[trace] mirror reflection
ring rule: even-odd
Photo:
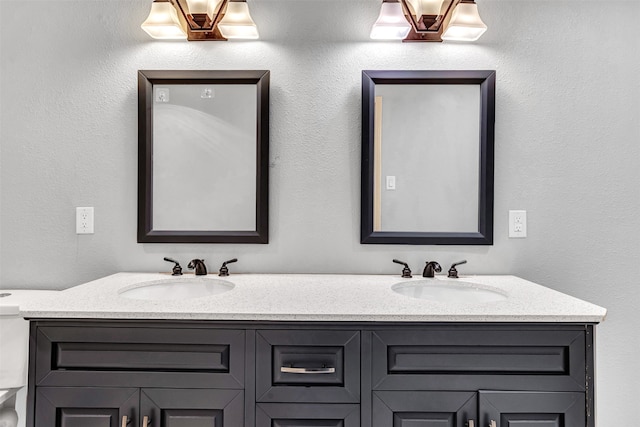
[[[374,206],[374,231],[465,232],[478,232],[477,210],[478,202],[479,160],[478,138],[480,125],[480,91],[477,85],[382,85],[375,87],[375,123],[381,128],[374,141],[380,154],[379,169],[375,171],[375,191],[379,206]]]
[[[364,71],[363,76],[363,167],[361,243],[420,244],[492,244],[493,157],[494,73],[481,71]]]
[[[256,230],[255,198],[256,190],[256,168],[247,166],[256,164],[256,85],[161,85],[154,88],[153,129],[154,140],[153,197],[153,222],[155,230]]]

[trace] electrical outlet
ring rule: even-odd
[[[94,234],[94,207],[76,207],[76,234]]]
[[[527,212],[524,210],[509,210],[509,238],[527,238]]]

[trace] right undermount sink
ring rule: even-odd
[[[467,304],[496,302],[507,299],[508,295],[500,289],[475,283],[456,280],[430,279],[413,280],[397,283],[391,286],[392,291],[405,296],[442,303],[463,303]]]

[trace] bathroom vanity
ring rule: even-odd
[[[512,276],[479,276],[462,278],[454,284],[442,279],[403,279],[391,276],[271,275],[231,275],[232,290],[210,296],[165,301],[124,298],[127,290],[172,279],[163,275],[121,273],[64,291],[54,299],[35,300],[22,311],[31,321],[28,426],[134,427],[139,426],[279,426],[428,426],[477,427],[526,425],[568,427],[594,427],[594,326],[606,315],[605,309]],[[448,285],[500,293],[500,301],[472,303],[418,298],[392,291],[399,282],[420,287]]]

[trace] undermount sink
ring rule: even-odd
[[[414,298],[423,299],[435,302],[446,303],[485,303],[501,301],[507,298],[506,293],[496,288],[486,286],[470,282],[452,280],[426,279],[421,280],[401,282],[393,285],[391,289],[395,292],[402,295]]]
[[[185,278],[172,278],[160,280],[144,282],[122,289],[118,292],[120,296],[130,299],[143,300],[177,300],[197,298],[220,294],[230,291],[236,286],[233,283],[223,280],[204,277],[187,277]]]

